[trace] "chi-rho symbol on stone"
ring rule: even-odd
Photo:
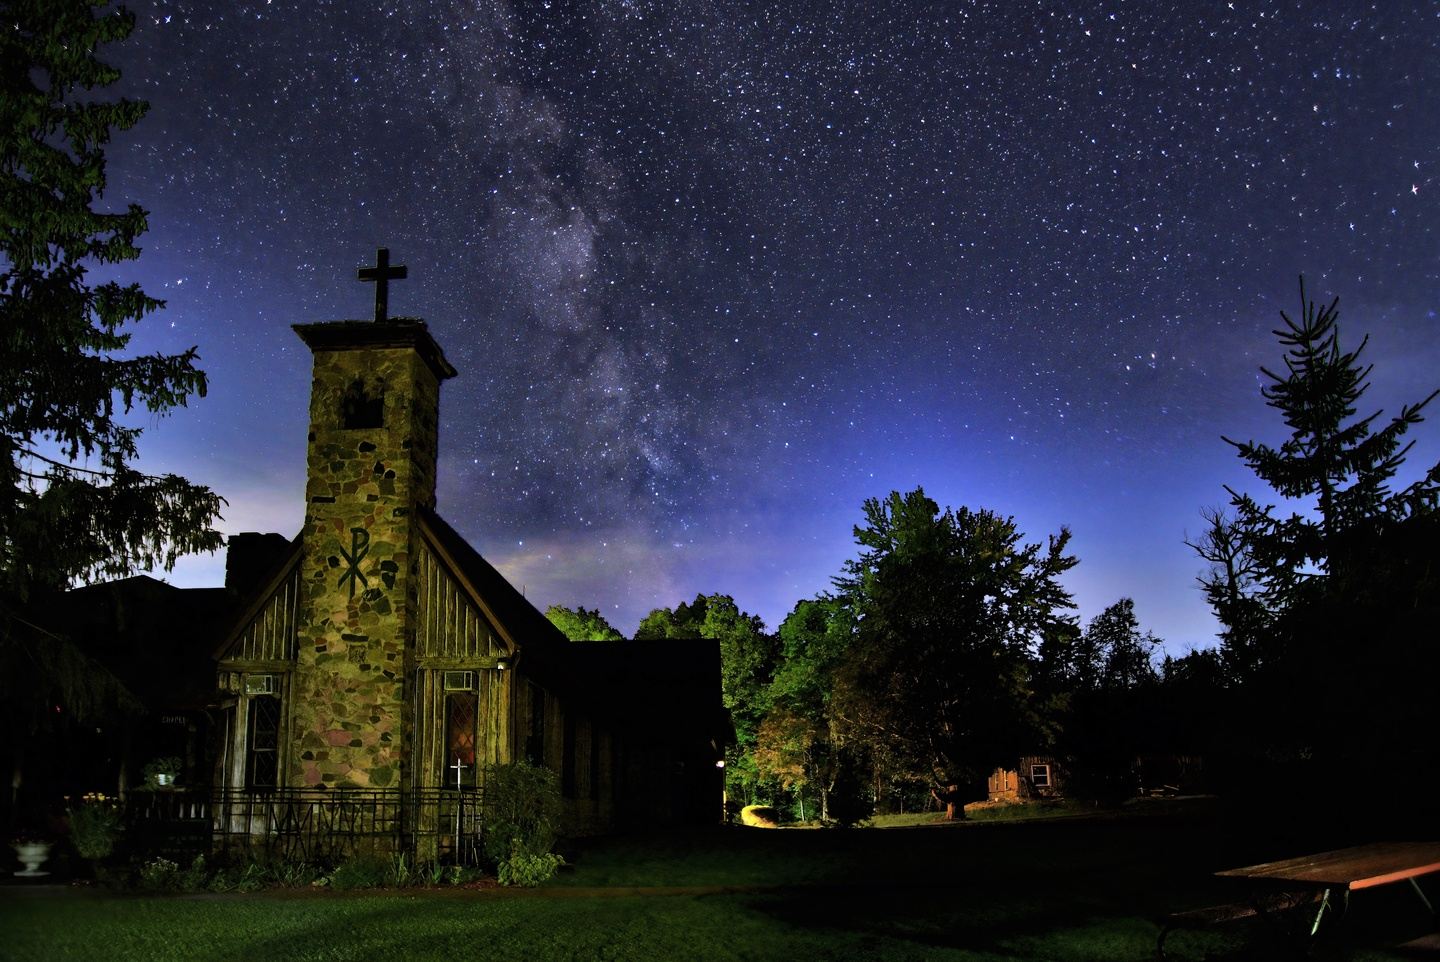
[[[351,528],[352,542],[348,552],[342,547],[339,552],[348,566],[340,576],[337,587],[342,587],[349,583],[349,595],[353,600],[357,581],[362,585],[368,587],[368,581],[365,575],[360,569],[360,562],[368,555],[370,536],[369,531],[361,527]]]

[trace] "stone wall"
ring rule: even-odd
[[[316,350],[312,390],[297,662],[291,701],[289,783],[298,786],[394,788],[404,783],[410,717],[406,681],[412,672],[411,618],[414,610],[415,506],[434,504],[439,381],[412,347],[367,347],[362,350]]]

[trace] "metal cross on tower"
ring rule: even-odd
[[[376,263],[375,267],[362,267],[357,271],[357,280],[375,283],[375,322],[383,322],[387,320],[388,304],[388,282],[393,279],[406,279],[408,270],[404,265],[391,266],[389,262],[389,249],[380,247],[377,251]]]

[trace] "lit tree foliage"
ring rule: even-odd
[[[698,595],[690,604],[682,603],[674,609],[655,609],[643,619],[636,632],[635,639],[705,639],[717,641],[720,650],[722,702],[730,712],[736,735],[736,743],[727,754],[726,781],[747,797],[752,797],[758,778],[753,752],[760,723],[769,708],[769,685],[774,671],[777,647],[774,637],[766,633],[761,619],[742,611],[729,595]]]
[[[554,625],[571,641],[614,641],[623,640],[623,636],[602,616],[598,609],[590,610],[583,607],[572,609],[559,605],[552,605],[545,612],[547,619]]]
[[[1064,621],[1074,602],[1058,580],[1077,560],[1064,552],[1070,535],[1064,528],[1044,544],[1026,544],[1014,520],[983,510],[941,510],[918,489],[864,502],[865,524],[854,529],[861,553],[835,582],[855,612],[858,628],[836,686],[840,713],[856,734],[908,759],[914,770],[930,773],[936,794],[953,818],[966,793],[990,770],[1049,740],[1048,725],[1036,709],[1031,686],[1035,654],[1042,639]]]
[[[843,598],[825,597],[798,603],[778,628],[779,658],[768,692],[769,710],[762,720],[757,734],[756,765],[761,775],[777,777],[784,786],[803,793],[811,788],[820,799],[820,819],[831,819],[831,797],[846,765],[853,767],[858,761],[846,751],[843,727],[831,704],[836,675],[854,634],[854,620]]]

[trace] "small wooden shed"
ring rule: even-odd
[[[987,781],[987,793],[989,801],[1017,801],[1064,797],[1064,779],[1062,771],[1053,756],[1021,756],[1014,768],[996,768]]]

